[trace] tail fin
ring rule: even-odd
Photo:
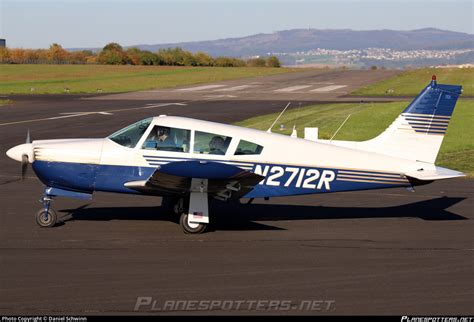
[[[426,87],[422,91],[384,132],[377,137],[369,141],[361,142],[368,148],[374,151],[413,160],[434,163],[440,148],[457,100],[462,91],[462,86],[456,85],[451,85],[437,84],[436,80],[436,76],[433,76],[431,83]]]

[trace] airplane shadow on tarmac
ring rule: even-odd
[[[446,209],[462,201],[467,198],[442,197],[408,204],[388,207],[335,207],[267,204],[249,204],[233,203],[229,204],[218,202],[211,203],[211,230],[285,230],[280,228],[255,222],[256,221],[312,220],[330,219],[385,218],[419,218],[425,220],[467,220],[468,218],[450,212]],[[178,217],[163,207],[95,207],[87,208],[88,204],[75,209],[69,209],[59,210],[63,214],[62,219],[63,223],[74,220],[102,221],[117,220],[157,220],[178,222]]]

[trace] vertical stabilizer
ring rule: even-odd
[[[422,91],[384,132],[374,139],[360,143],[366,148],[381,153],[409,159],[431,163],[435,162],[438,153],[455,107],[456,102],[462,91],[462,87],[458,85],[451,85],[437,84],[435,75],[433,77],[431,83],[426,87]]]

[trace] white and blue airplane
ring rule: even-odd
[[[438,180],[464,176],[461,172],[439,167],[434,164],[457,100],[462,91],[462,86],[438,84],[434,75],[433,79],[385,131],[375,138],[364,142],[310,140],[230,125],[187,118],[161,115],[140,121],[116,132],[106,138],[88,139],[39,140],[15,146],[6,152],[9,157],[22,163],[22,174],[30,162],[37,176],[46,186],[42,199],[43,207],[36,215],[36,221],[42,227],[53,227],[59,220],[50,206],[53,197],[91,198],[94,191],[161,196],[173,202],[175,214],[180,215],[180,223],[185,233],[202,233],[209,223],[208,200],[212,198],[224,201],[242,198],[262,198],[397,187],[411,188]]]

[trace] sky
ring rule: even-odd
[[[430,27],[473,34],[474,8],[474,0],[387,0],[334,0],[330,1],[288,0],[176,0],[172,1],[132,0],[50,0],[46,1],[24,0],[0,0],[0,38],[6,38],[8,47],[39,48],[46,48],[53,43],[58,43],[67,48],[78,48],[103,47],[106,43],[114,41],[124,46],[143,44],[155,44],[218,39],[244,36],[297,28],[371,30],[380,29],[410,30]]]

